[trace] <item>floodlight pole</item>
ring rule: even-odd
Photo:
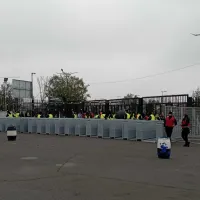
[[[31,76],[31,99],[32,105],[31,116],[33,117],[34,101],[34,97],[33,90],[33,76],[37,73],[33,73],[32,71]]]
[[[162,93],[161,102],[163,105],[163,99],[164,93],[168,92],[166,90],[162,90],[161,93]]]
[[[7,108],[7,104],[6,100],[8,99],[6,99],[7,95],[7,90],[6,92],[7,88],[7,84],[8,78],[4,78],[4,108],[6,112]]]

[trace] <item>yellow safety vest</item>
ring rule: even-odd
[[[9,114],[8,117],[12,118],[14,116],[11,114]]]
[[[137,117],[138,120],[141,115],[139,114],[138,114]]]
[[[131,119],[135,119],[134,114],[133,114],[131,118]]]
[[[49,118],[53,118],[53,115],[51,114],[49,114]]]
[[[38,113],[37,118],[41,118],[41,115],[39,114]]]
[[[74,114],[74,118],[77,118],[77,116],[78,115]]]
[[[129,113],[125,113],[127,114],[127,119],[130,119],[130,114]]]
[[[19,113],[15,113],[15,117],[18,118],[20,114]]]
[[[155,120],[155,116],[153,114],[149,115],[151,116],[151,120]]]
[[[101,114],[100,118],[103,119],[105,118],[105,114]]]

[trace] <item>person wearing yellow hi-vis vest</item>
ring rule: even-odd
[[[152,112],[148,119],[149,120],[156,120],[155,115],[152,113],[154,112]]]
[[[38,113],[37,116],[37,118],[41,118],[41,113]]]
[[[105,114],[101,113],[100,115],[100,119],[105,119]]]
[[[94,117],[96,119],[100,118],[99,117],[98,113],[96,113]]]
[[[13,116],[10,111],[7,111],[7,113],[6,117],[12,118]]]
[[[126,119],[130,119],[130,113],[129,115],[128,111],[126,111]]]
[[[20,117],[20,113],[18,112],[17,111],[14,115],[15,118],[16,116],[16,118]]]
[[[110,109],[106,112],[105,117],[105,119],[108,120],[112,120],[113,118],[112,111]]]
[[[99,115],[98,119],[99,118],[100,119],[104,119],[105,118],[105,114],[103,114],[100,110]]]
[[[130,119],[135,119],[135,115],[134,112],[131,112],[130,117]]]
[[[53,114],[49,113],[48,116],[48,118],[53,118]]]
[[[136,117],[137,120],[141,118],[141,114],[138,113]]]

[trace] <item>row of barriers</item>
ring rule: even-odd
[[[116,139],[135,140],[143,141],[146,140],[155,140],[159,137],[163,137],[165,133],[164,132],[163,122],[161,121],[126,120],[112,120],[90,119],[65,119],[67,118],[54,119],[40,118],[42,119],[32,118],[0,118],[0,132],[5,132],[7,129],[7,127],[12,125],[16,127],[18,132],[25,133],[51,134],[62,135],[85,136],[91,137],[110,138]],[[175,131],[173,135],[173,139],[177,139],[180,138],[180,131]]]

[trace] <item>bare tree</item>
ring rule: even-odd
[[[49,83],[49,78],[47,77],[41,76],[37,78],[37,81],[40,94],[40,99],[42,103],[43,103],[47,96],[48,87]]]
[[[138,96],[131,93],[128,93],[125,97],[124,95],[124,99],[137,98],[138,98]]]
[[[197,89],[193,91],[192,96],[194,100],[200,100],[200,87],[197,87]]]

